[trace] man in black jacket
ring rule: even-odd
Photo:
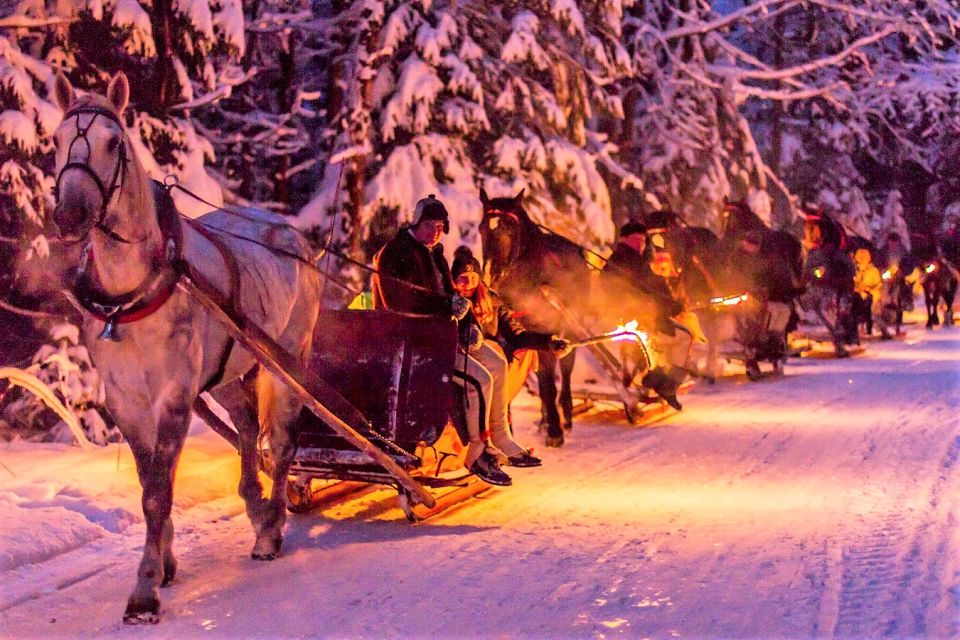
[[[484,339],[478,325],[465,319],[471,308],[470,302],[456,294],[450,272],[440,241],[449,230],[449,217],[444,205],[432,195],[417,202],[411,225],[401,229],[374,257],[375,273],[373,279],[374,307],[407,313],[452,316],[460,321],[461,345],[467,356],[457,361],[465,363],[463,373],[477,380],[485,399],[492,397],[493,381],[489,372],[470,353],[481,348]],[[487,445],[490,401],[481,403],[475,386],[467,384],[465,388],[470,409],[486,406],[486,415],[480,415],[478,410],[467,410],[467,426],[470,437],[464,466],[489,483],[504,486],[510,485],[512,480],[500,467],[493,446]]]
[[[640,222],[629,222],[623,226],[613,253],[607,261],[603,271],[606,281],[604,286],[623,299],[624,312],[653,334],[654,349],[660,362],[645,375],[642,384],[656,393],[678,411],[682,408],[675,394],[685,374],[685,367],[692,343],[692,333],[672,318],[684,310],[683,302],[675,298],[665,278],[655,273],[651,267],[651,260],[656,249],[647,244],[646,227]]]

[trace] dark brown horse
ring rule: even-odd
[[[482,189],[480,195],[484,213],[480,229],[483,248],[484,268],[492,286],[522,318],[523,323],[530,330],[561,335],[570,333],[570,328],[562,315],[544,296],[542,287],[548,287],[572,314],[579,315],[584,311],[590,285],[588,265],[579,246],[555,234],[545,231],[532,220],[522,206],[523,190],[514,197],[489,198]],[[540,395],[548,428],[546,446],[559,447],[564,442],[557,402],[556,368],[559,360],[553,352],[540,351],[537,375]],[[559,361],[561,376],[560,404],[563,414],[564,426],[571,428],[573,411],[571,376],[576,355],[574,351]]]
[[[928,317],[926,327],[930,329],[940,324],[939,305],[941,299],[945,306],[943,321],[944,326],[953,326],[953,305],[958,287],[960,259],[960,227],[955,227],[941,234],[931,242],[915,244],[914,249],[918,265],[923,271],[921,278]]]

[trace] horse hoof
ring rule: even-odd
[[[283,541],[279,538],[268,538],[264,538],[258,539],[251,554],[251,558],[258,561],[271,561],[277,558],[280,554],[281,542]]]
[[[563,446],[564,442],[564,438],[561,434],[560,436],[548,436],[546,439],[546,446],[552,448],[559,448]]]
[[[124,624],[130,625],[151,624],[157,624],[160,619],[159,615],[160,603],[159,598],[155,597],[151,597],[143,601],[130,601],[124,614],[123,619]]]
[[[563,425],[563,429],[566,431],[571,431],[573,427],[573,425],[572,421],[568,421],[570,422],[565,422]]]

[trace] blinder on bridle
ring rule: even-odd
[[[77,133],[68,148],[67,155],[68,161],[57,175],[54,191],[55,200],[60,201],[60,185],[64,175],[69,169],[78,170],[87,174],[93,181],[101,195],[102,201],[100,210],[95,221],[87,230],[97,227],[114,240],[129,244],[134,243],[122,237],[112,230],[104,226],[103,222],[107,208],[117,190],[123,186],[127,162],[126,145],[124,144],[125,132],[124,125],[116,114],[101,107],[90,105],[77,107],[67,112],[62,120],[76,117]],[[120,140],[118,146],[118,156],[109,185],[106,185],[88,163],[92,154],[92,148],[88,135],[89,129],[100,115],[113,122],[120,128]],[[74,145],[81,141],[87,146],[86,162],[72,161]],[[80,116],[86,114],[94,115],[84,128],[80,123]]]

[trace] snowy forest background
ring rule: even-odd
[[[463,242],[478,248],[479,188],[498,196],[526,189],[526,207],[537,221],[598,250],[614,241],[616,227],[626,219],[669,207],[691,224],[716,227],[723,199],[745,199],[773,227],[799,230],[799,211],[822,206],[861,236],[876,236],[889,230],[930,235],[946,218],[960,214],[960,116],[958,104],[960,7],[951,0],[519,0],[515,1],[439,0],[0,0],[0,234],[31,243],[38,260],[47,252],[41,228],[53,204],[51,135],[62,115],[52,101],[53,73],[61,69],[79,89],[103,91],[110,76],[120,69],[130,77],[133,94],[127,122],[136,153],[156,179],[171,173],[211,202],[253,204],[291,215],[294,223],[364,262],[410,214],[414,201],[435,192],[455,217],[447,250]],[[180,198],[182,211],[201,214],[206,206]]]

